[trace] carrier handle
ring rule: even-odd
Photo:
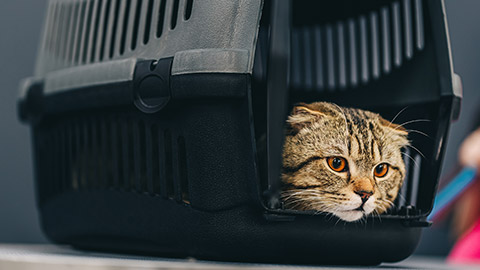
[[[288,81],[290,54],[291,9],[291,1],[279,0],[273,0],[271,8],[270,37],[270,44],[267,67],[267,154],[267,181],[268,185],[266,193],[267,201],[267,207],[271,209],[279,208],[281,204],[279,198],[280,174],[282,167],[282,155],[284,136],[284,127],[287,113],[288,89]]]

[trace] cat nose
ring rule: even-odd
[[[364,203],[369,199],[372,194],[373,196],[373,192],[371,191],[362,190],[358,191],[355,191],[355,193],[359,195],[361,197],[362,203]]]

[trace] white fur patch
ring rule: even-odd
[[[362,204],[360,197],[356,195],[351,195],[347,202],[342,203],[342,206],[331,212],[333,214],[345,221],[350,222],[360,220],[364,216],[366,216],[373,212],[375,208],[375,203],[376,199],[375,196],[371,196],[365,203],[363,206],[363,210],[357,210]]]

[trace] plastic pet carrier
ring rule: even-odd
[[[49,3],[34,76],[24,81],[18,107],[21,119],[31,125],[33,142],[37,199],[43,230],[54,242],[86,249],[220,260],[292,263],[375,264],[402,260],[413,253],[432,207],[450,121],[457,117],[461,95],[460,81],[452,72],[443,1],[436,0],[389,0],[285,1],[238,0],[234,1],[194,0],[53,0]],[[340,105],[369,109],[391,120],[401,111],[394,121],[409,128],[413,147],[406,150],[407,179],[393,208],[387,213],[358,222],[347,223],[328,215],[284,209],[279,198],[282,142],[286,117],[293,104],[298,102],[331,101]]]

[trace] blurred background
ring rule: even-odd
[[[2,87],[0,94],[0,243],[43,243],[48,241],[42,234],[35,205],[30,136],[27,126],[20,124],[17,117],[16,104],[18,92],[18,84],[21,79],[32,75],[46,4],[46,0],[0,0],[0,83]],[[477,89],[480,85],[480,77],[477,73],[480,69],[480,17],[477,12],[480,8],[480,0],[445,0],[452,50],[454,69],[463,79],[464,96],[460,119],[452,125],[447,146],[442,175],[446,175],[453,170],[457,162],[457,150],[462,140],[474,127],[478,120],[480,93]],[[443,222],[425,230],[421,241],[416,254],[431,255],[446,255],[452,246],[453,239],[449,232],[448,222]]]

